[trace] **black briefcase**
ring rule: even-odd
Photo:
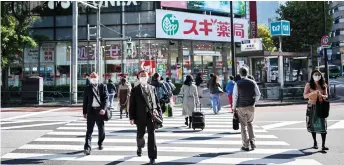
[[[239,128],[239,121],[238,114],[236,111],[233,115],[233,128],[234,130],[238,130]]]

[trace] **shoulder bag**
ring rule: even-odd
[[[330,104],[328,99],[324,99],[322,100],[324,101],[320,102],[318,97],[317,96],[316,107],[316,113],[319,118],[327,118],[329,115]]]
[[[107,121],[111,119],[112,117],[112,112],[109,107],[108,109],[106,105],[104,110],[105,112],[104,117],[104,121]],[[96,93],[95,92],[92,86],[92,90],[94,95],[96,99],[100,106],[101,104],[101,103],[99,99],[99,95]],[[99,91],[99,86],[98,89]]]

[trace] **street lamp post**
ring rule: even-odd
[[[73,17],[73,32],[72,43],[71,62],[71,76],[70,74],[71,82],[71,97],[71,102],[72,104],[76,104],[77,102],[77,85],[78,87],[77,80],[77,76],[78,64],[77,60],[78,56],[78,2],[76,1],[74,1],[72,6],[73,14],[72,19]]]

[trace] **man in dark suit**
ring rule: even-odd
[[[130,124],[136,124],[137,128],[137,155],[140,156],[142,155],[142,149],[145,145],[144,135],[147,127],[148,137],[148,156],[150,160],[150,164],[155,164],[155,160],[157,157],[157,149],[155,137],[155,129],[154,124],[152,120],[152,112],[155,108],[161,115],[161,109],[159,105],[159,102],[155,88],[147,83],[148,81],[148,73],[145,71],[140,71],[138,76],[140,84],[136,86],[132,89],[131,94],[129,110]]]
[[[90,83],[92,84],[86,87],[84,92],[83,107],[83,115],[86,120],[87,118],[87,129],[84,148],[84,154],[89,155],[91,151],[91,146],[92,146],[91,142],[94,125],[97,124],[98,128],[98,149],[102,151],[103,147],[102,144],[105,138],[104,121],[105,108],[107,108],[108,102],[108,94],[106,85],[103,84],[98,82],[98,75],[94,72],[90,74]]]

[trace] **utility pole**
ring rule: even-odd
[[[73,17],[72,15],[73,21],[73,35],[72,40],[71,63],[71,70],[72,70],[70,78],[71,78],[71,86],[72,88],[71,93],[72,91],[71,96],[72,96],[71,101],[72,104],[76,104],[77,102],[77,85],[78,87],[77,79],[77,75],[78,65],[77,61],[78,55],[78,3],[77,1],[73,1]]]
[[[99,82],[103,82],[102,64],[102,62],[101,48],[100,39],[100,15],[101,3],[99,3],[97,13],[97,25],[96,42],[96,57],[94,58],[98,57],[97,60],[97,67],[96,72],[97,72],[99,76],[98,75],[99,79]]]
[[[233,9],[233,3],[234,2],[230,1],[230,9],[231,19],[230,17],[231,21],[230,20],[231,28],[231,55],[232,59],[231,57],[232,63],[232,75],[235,76],[236,74],[236,67],[235,52],[234,34],[234,20],[233,16],[234,18]]]
[[[328,61],[327,48],[322,49],[324,50],[324,55],[325,71],[325,80],[326,84],[329,84],[329,76],[328,72],[329,74],[328,67]],[[326,11],[327,12],[325,7],[326,3],[326,1],[324,1],[323,4],[323,30],[324,36],[327,35],[326,28],[326,13],[327,15]]]

